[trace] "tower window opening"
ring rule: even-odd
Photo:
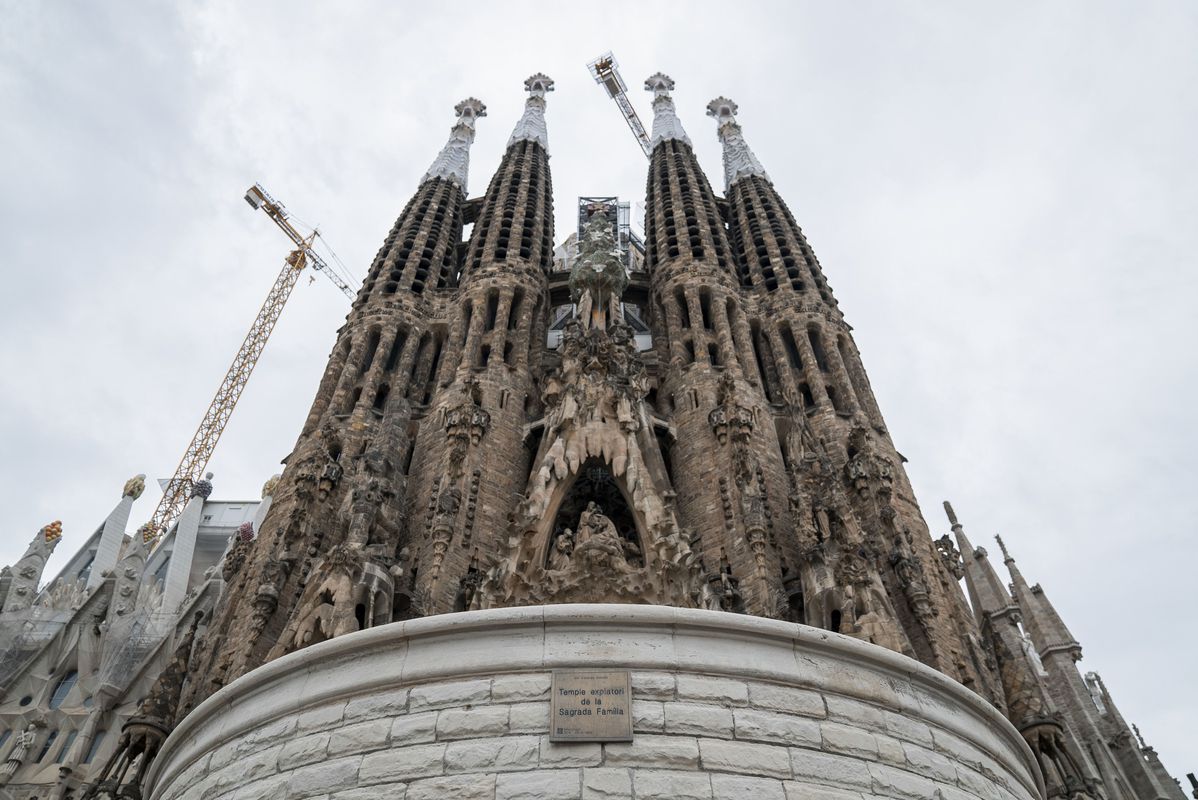
[[[519,314],[524,295],[523,289],[517,288],[514,291],[510,305],[507,323],[508,330],[515,330],[519,322]]]
[[[841,611],[837,609],[831,612],[830,624],[829,629],[833,632],[840,632],[841,626]]]
[[[828,397],[835,411],[842,414],[845,410],[840,396],[833,386],[827,385],[825,388]]]
[[[675,301],[679,312],[680,324],[682,328],[691,328],[691,322],[688,303],[681,288],[675,290]]]
[[[480,347],[478,360],[476,366],[479,368],[484,368],[488,366],[491,353],[491,347],[489,344],[485,344]]]
[[[814,327],[809,327],[807,331],[809,340],[818,366],[821,372],[828,372],[828,364],[821,337],[818,329]]]
[[[473,306],[471,301],[467,301],[464,306],[462,319],[463,319],[461,339],[460,345],[464,346],[468,340],[470,326],[472,319]]]
[[[718,345],[713,342],[708,344],[708,355],[711,365],[716,366],[722,366]]]
[[[699,298],[702,321],[704,329],[709,330],[713,329],[711,305],[711,296],[709,291],[704,290],[700,292]]]
[[[373,409],[380,412],[384,410],[390,389],[389,384],[380,385],[375,394],[373,405]]]
[[[397,367],[407,340],[407,330],[401,327],[397,332],[389,351],[384,366],[384,371],[390,373]]]
[[[358,386],[352,392],[343,412],[347,414],[351,414],[362,396],[362,387]]]
[[[803,370],[803,363],[792,331],[789,326],[782,326],[781,331],[783,342],[791,367],[799,370]]]
[[[693,340],[688,339],[683,342],[686,353],[687,363],[695,363],[696,357],[695,346]]]
[[[497,290],[491,290],[488,294],[487,299],[486,316],[484,330],[489,332],[494,329],[496,322],[499,298]]]
[[[809,412],[815,410],[815,400],[808,382],[801,382],[799,389],[804,409]]]
[[[372,364],[380,341],[380,333],[378,328],[374,328],[369,331],[364,355],[360,363],[358,374],[364,374],[368,371]]]
[[[402,464],[402,470],[405,475],[410,473],[414,452],[415,441],[410,436],[406,449]]]
[[[514,344],[510,341],[506,341],[504,345],[503,354],[504,363],[510,366],[514,365]]]

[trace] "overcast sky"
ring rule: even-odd
[[[1082,668],[1100,671],[1120,706],[1178,776],[1198,768],[1194,506],[1198,445],[1194,421],[1198,227],[1198,7],[1193,2],[837,3],[590,3],[573,15],[521,3],[455,3],[456,16],[398,3],[59,3],[0,0],[0,449],[1,564],[14,562],[41,525],[61,518],[65,534],[50,573],[102,522],[132,474],[170,475],[289,249],[279,230],[240,198],[258,180],[303,220],[317,224],[358,279],[449,132],[455,102],[473,94],[489,106],[472,153],[471,195],[482,193],[523,105],[523,79],[542,70],[558,81],[548,111],[559,241],[570,231],[576,195],[611,194],[642,201],[647,164],[617,110],[584,69],[593,56],[614,49],[643,119],[651,113],[642,80],[659,69],[675,77],[678,111],[714,184],[723,191],[718,144],[704,105],[719,93],[737,100],[746,137],[810,237],[857,339],[879,400],[935,536],[948,530],[939,503],[951,498],[973,541],[995,551],[991,536],[1001,532],[1030,582],[1040,581],[1086,649]],[[253,499],[294,443],[349,301],[323,279],[298,285],[211,463],[218,499]],[[131,527],[148,519],[159,496],[152,486],[135,507]]]

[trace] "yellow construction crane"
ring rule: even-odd
[[[295,246],[287,258],[172,477],[165,484],[162,497],[142,536],[158,539],[166,533],[182,511],[190,497],[193,486],[200,478],[281,313],[302,271],[308,264],[325,275],[350,298],[354,297],[353,289],[312,248],[319,233],[315,230],[305,237],[292,225],[285,207],[268,194],[261,185],[256,184],[246,192],[245,199],[250,206],[264,211],[291,240]]]
[[[627,95],[627,86],[619,72],[618,65],[613,54],[609,51],[588,64],[588,68],[596,83],[602,85],[610,97],[616,102],[646,157],[651,156],[652,151],[651,140]]]

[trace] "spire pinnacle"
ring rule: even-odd
[[[422,179],[422,183],[435,179],[442,179],[457,184],[464,194],[467,188],[469,160],[469,149],[475,138],[475,126],[478,118],[486,116],[486,105],[475,98],[468,98],[455,105],[456,121],[451,130],[450,137]]]
[[[669,139],[679,140],[689,146],[691,142],[677,116],[674,102],[669,93],[674,89],[675,83],[668,75],[659,72],[650,76],[645,82],[645,89],[655,94],[652,102],[654,113],[651,137],[651,146],[655,147],[662,141]]]
[[[1010,555],[1000,535],[996,534],[994,538],[997,542],[1004,557],[1004,563],[1009,565],[1014,563],[1015,560]]]
[[[546,94],[554,90],[554,81],[543,73],[536,73],[524,81],[525,88],[529,93],[523,115],[517,123],[508,142],[508,147],[522,140],[537,142],[548,152],[548,137],[544,114],[546,106]]]
[[[707,106],[707,114],[717,120],[717,135],[723,146],[723,159],[725,171],[725,185],[727,189],[743,178],[756,175],[768,180],[768,175],[745,141],[742,130],[735,117],[738,107],[736,103],[727,97],[721,96],[712,100]]]

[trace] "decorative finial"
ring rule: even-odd
[[[1147,745],[1137,725],[1132,723],[1132,728],[1139,743],[1141,749],[1147,749]]]
[[[47,545],[57,542],[62,536],[62,521],[56,520],[41,528],[41,532]]]
[[[725,96],[721,96],[711,100],[707,106],[707,111],[708,115],[714,117],[721,127],[726,123],[736,124],[735,116],[739,107],[736,103]]]
[[[995,535],[995,539],[999,546],[1004,558],[1004,563],[1014,563],[1014,559],[1010,555],[1000,535]]]
[[[646,79],[645,84],[646,90],[653,91],[655,95],[655,99],[659,96],[666,95],[675,88],[675,83],[671,77],[661,72],[657,72]]]
[[[957,518],[954,510],[950,502],[946,500],[947,501],[943,501],[943,506],[951,525],[954,529],[961,526]]]
[[[531,96],[544,99],[546,93],[553,91],[555,83],[553,79],[543,73],[538,72],[526,79],[524,83],[525,89],[529,92]]]
[[[143,543],[149,544],[155,540],[157,536],[157,529],[153,522],[146,522],[138,528],[137,534],[138,532]]]
[[[519,141],[532,141],[538,143],[548,152],[548,137],[544,114],[546,106],[545,94],[554,90],[554,81],[548,76],[542,73],[536,73],[525,80],[524,86],[529,95],[522,117],[517,123],[508,142],[508,148]]]
[[[674,102],[669,93],[674,89],[676,83],[667,75],[659,71],[645,80],[645,89],[654,93],[653,101],[654,117],[651,138],[651,146],[656,147],[660,142],[670,139],[681,141],[688,145],[692,144],[676,114]]]
[[[128,480],[124,485],[122,492],[122,497],[130,497],[134,500],[138,499],[144,491],[146,474],[138,474]]]
[[[740,127],[735,118],[738,107],[736,103],[728,98],[721,96],[712,100],[707,106],[707,114],[717,120],[717,135],[723,146],[723,159],[725,171],[725,184],[727,189],[743,178],[756,175],[769,181],[768,175],[745,141]]]
[[[193,498],[198,496],[205,501],[212,495],[213,487],[211,480],[214,473],[208,472],[203,479],[195,482],[192,487],[191,496]]]
[[[457,118],[448,141],[423,177],[421,183],[436,179],[442,179],[456,184],[465,193],[467,185],[469,158],[469,148],[475,137],[475,126],[478,118],[486,116],[486,106],[476,98],[470,97],[458,103],[454,108]]]
[[[281,479],[281,475],[277,474],[267,480],[262,487],[261,494],[262,499],[273,496]]]
[[[240,541],[245,542],[249,542],[256,538],[252,521],[245,521],[237,528],[237,536]]]

